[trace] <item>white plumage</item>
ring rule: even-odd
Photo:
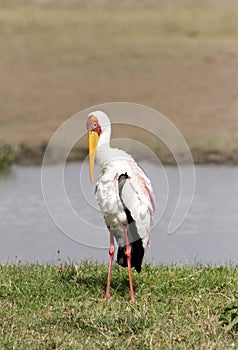
[[[100,208],[104,216],[107,226],[114,229],[114,235],[117,241],[120,246],[125,246],[125,242],[124,225],[127,224],[127,218],[124,206],[129,210],[133,219],[134,219],[138,234],[142,240],[144,249],[146,249],[149,241],[149,233],[152,220],[152,216],[154,209],[154,201],[152,191],[151,183],[144,173],[133,160],[121,159],[117,159],[103,165],[100,171],[97,182],[95,194]],[[119,195],[119,188],[118,181],[121,174],[127,174],[128,178],[122,188],[121,195]]]
[[[130,272],[130,268],[134,266],[138,272],[140,272],[142,260],[149,241],[149,236],[153,213],[155,209],[154,198],[151,183],[146,175],[129,154],[121,150],[110,147],[111,124],[109,119],[105,113],[101,111],[96,111],[88,115],[87,126],[89,137],[90,175],[92,181],[93,175],[93,169],[94,157],[99,166],[100,170],[96,185],[95,194],[100,208],[102,212],[107,226],[111,234],[110,245],[110,262],[106,297],[110,296],[110,288],[111,266],[114,253],[114,237],[119,245],[117,260],[120,265],[128,267],[131,291],[131,301],[134,301],[134,297]]]

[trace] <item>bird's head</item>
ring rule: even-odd
[[[99,141],[99,139],[110,139],[111,128],[111,124],[109,119],[107,115],[103,112],[98,110],[89,114],[88,117],[86,125],[88,133],[88,141],[89,155],[90,177],[91,182],[93,182],[94,176],[94,166],[96,151]],[[107,140],[103,140],[104,143]]]

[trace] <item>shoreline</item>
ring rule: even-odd
[[[21,144],[15,147],[8,144],[4,144],[0,145],[0,170],[8,169],[11,165],[16,164],[24,166],[38,166],[42,164],[43,157],[47,146],[46,142],[42,143],[41,145],[31,146],[25,144]],[[192,148],[190,149],[193,159],[195,165],[223,165],[238,166],[238,149],[227,150],[215,149],[206,149]],[[176,166],[176,162],[172,154],[166,149],[158,147],[155,150],[151,149],[154,155],[159,158],[160,162],[164,165]],[[71,151],[67,159],[67,162],[83,161],[88,156],[88,149],[85,147],[79,146],[81,147],[74,147]],[[134,152],[130,152],[137,162],[147,159],[153,161],[154,158],[147,158],[146,154],[140,154],[135,151]],[[56,158],[52,156],[52,160],[51,164],[59,162],[61,160],[59,156],[61,152],[59,150],[51,153],[56,153]],[[180,158],[183,164],[187,164],[186,160],[183,162],[183,154]]]
[[[211,149],[191,149],[192,157],[193,155],[194,164],[200,164],[233,165],[238,165],[238,149],[229,150]],[[18,156],[17,159],[17,163],[21,165],[28,166],[41,165],[43,157],[47,144],[48,143],[42,143],[41,145],[32,147],[24,145],[19,146]],[[88,149],[84,147],[76,148],[75,146],[71,151],[66,161],[74,162],[72,161],[83,161],[86,157],[88,153]],[[169,151],[159,149],[154,151],[155,154],[160,160],[163,165],[176,165],[176,161],[172,155]],[[146,158],[142,155],[133,155],[137,161],[139,161]]]

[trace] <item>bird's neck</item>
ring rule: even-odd
[[[98,145],[96,152],[96,162],[100,167],[104,164],[110,160],[110,156],[112,148],[111,149],[110,144],[109,142],[107,143],[103,143],[105,144]]]
[[[111,130],[110,126],[107,126],[103,131],[101,135],[100,136],[96,152],[96,163],[100,166],[101,166],[106,162],[109,160],[109,155],[111,152],[110,142]]]
[[[116,148],[112,148],[110,145],[110,136],[108,139],[104,138],[105,139],[100,139],[99,142],[96,152],[96,161],[97,165],[101,168],[102,167],[109,162],[117,160],[127,160],[134,161],[134,160],[129,154],[122,150]]]

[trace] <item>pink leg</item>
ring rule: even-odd
[[[128,234],[127,226],[125,225],[124,224],[124,229],[126,241],[126,249],[125,254],[127,258],[128,274],[129,278],[130,292],[130,300],[131,302],[135,302],[135,300],[133,288],[132,278],[131,263],[131,248],[129,243]]]
[[[107,285],[106,289],[106,293],[105,298],[106,300],[110,298],[110,285],[112,270],[112,266],[114,255],[115,248],[114,245],[114,238],[112,233],[110,231],[110,246],[109,250],[110,260],[108,274]]]

